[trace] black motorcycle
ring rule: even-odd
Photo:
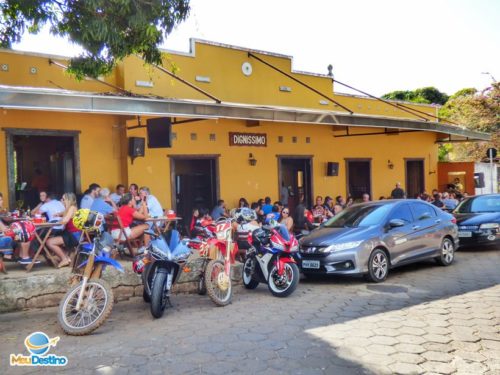
[[[134,263],[133,267],[135,272],[142,273],[142,279],[144,288],[143,295],[143,299],[150,304],[151,313],[154,318],[161,318],[168,304],[171,306],[170,299],[171,288],[179,276],[182,265],[191,252],[187,246],[185,241],[178,241],[175,247],[171,244],[174,250],[171,250],[164,237],[151,231],[144,232],[151,236],[151,242],[144,252]]]

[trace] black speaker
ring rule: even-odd
[[[162,118],[152,118],[147,120],[147,128],[148,144],[148,148],[171,148],[171,119],[166,117]]]
[[[128,151],[128,155],[133,158],[139,157],[144,157],[145,153],[145,138],[137,137],[129,137],[128,140],[129,144]]]
[[[339,163],[335,162],[328,162],[327,165],[327,176],[338,176],[339,167]]]
[[[479,173],[474,173],[474,178],[475,188],[484,188],[485,186],[484,177],[484,173],[482,172],[477,172]]]

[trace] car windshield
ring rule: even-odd
[[[381,205],[376,204],[372,205],[363,205],[350,207],[344,210],[326,222],[322,227],[331,228],[354,227],[365,227],[380,224],[391,209],[393,205],[387,204]]]
[[[500,196],[477,196],[479,197],[470,198],[463,201],[459,205],[454,212],[459,213],[479,213],[496,212],[500,212]]]

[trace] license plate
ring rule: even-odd
[[[320,262],[316,260],[303,260],[302,263],[302,268],[319,269],[320,267]]]
[[[468,231],[459,231],[458,234],[459,237],[469,238],[472,237],[472,232]]]

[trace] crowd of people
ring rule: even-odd
[[[373,201],[368,193],[364,193],[357,202],[349,194],[345,199],[341,194],[334,197],[328,196],[317,196],[313,205],[308,206],[302,195],[299,202],[291,211],[289,206],[280,201],[272,201],[271,197],[266,197],[250,204],[245,198],[239,198],[238,207],[228,210],[224,200],[219,200],[211,212],[207,208],[194,209],[190,225],[191,234],[196,225],[205,226],[221,217],[231,217],[237,208],[248,207],[255,211],[257,219],[254,224],[263,225],[268,220],[272,219],[286,227],[290,233],[299,234],[305,230],[309,231],[338,214],[355,203],[363,203]],[[468,194],[457,189],[456,185],[443,192],[434,189],[430,194],[424,191],[411,198],[423,200],[441,209],[452,211]],[[378,200],[391,199],[404,199],[409,198],[398,181],[388,197],[380,196]]]
[[[59,224],[52,228],[50,235],[46,242],[47,248],[59,259],[58,268],[70,265],[71,261],[69,252],[77,246],[81,237],[81,230],[74,225],[73,220],[79,208],[86,209],[106,215],[115,214],[121,221],[121,228],[117,220],[112,220],[109,230],[114,240],[125,241],[125,234],[130,240],[142,238],[143,244],[147,245],[150,239],[143,233],[154,224],[144,222],[151,217],[164,217],[164,211],[159,201],[146,186],[140,187],[134,183],[130,185],[128,192],[123,184],[117,185],[115,192],[111,193],[108,188],[101,188],[97,183],[92,183],[84,193],[78,205],[76,194],[72,193],[64,193],[60,200],[55,194],[44,191],[39,192],[40,203],[30,212],[31,217],[38,218],[43,217],[47,222]],[[35,252],[39,245],[38,241],[34,240],[16,243],[12,238],[2,235],[10,229],[0,218],[0,249],[12,249],[12,252],[4,251],[5,259],[14,258],[14,251],[19,251],[18,262],[24,265],[32,263],[31,253]],[[3,197],[0,192],[0,211],[3,206]]]
[[[44,216],[48,222],[59,223],[53,229],[46,243],[51,252],[59,259],[58,268],[70,265],[69,251],[77,245],[81,236],[81,232],[72,221],[79,208],[86,208],[104,215],[114,214],[119,217],[122,225],[118,224],[117,220],[113,221],[109,230],[114,241],[126,241],[124,234],[131,240],[141,239],[146,247],[150,240],[145,231],[155,224],[145,222],[150,217],[164,217],[164,211],[159,201],[146,186],[140,187],[134,183],[130,184],[128,192],[123,184],[118,185],[112,194],[108,188],[101,188],[97,183],[91,183],[78,205],[75,193],[65,193],[59,201],[58,196],[42,190],[39,194],[40,202],[31,212],[31,217]],[[293,209],[281,201],[273,201],[269,196],[251,203],[242,197],[234,209],[228,210],[225,200],[219,200],[210,212],[207,208],[195,209],[189,225],[190,235],[196,225],[204,226],[222,217],[232,217],[236,209],[245,207],[255,211],[257,219],[245,225],[259,226],[272,219],[285,226],[290,233],[299,234],[305,230],[310,231],[323,222],[337,215],[356,202],[351,196],[344,197],[339,195],[334,198],[317,196],[312,206],[307,206],[302,195]],[[428,202],[445,210],[453,210],[467,194],[455,188],[444,192],[433,190],[430,194],[423,192],[414,197]],[[38,244],[27,241],[16,244],[10,237],[1,235],[8,230],[7,224],[0,221],[0,249],[18,248],[19,256],[18,263],[29,264],[33,261],[29,254],[36,249]],[[379,199],[407,199],[406,193],[399,182],[388,197],[379,197]],[[370,195],[366,193],[361,198],[362,203],[371,201]],[[3,206],[3,198],[0,192],[0,211]],[[6,252],[6,257],[14,256]]]

